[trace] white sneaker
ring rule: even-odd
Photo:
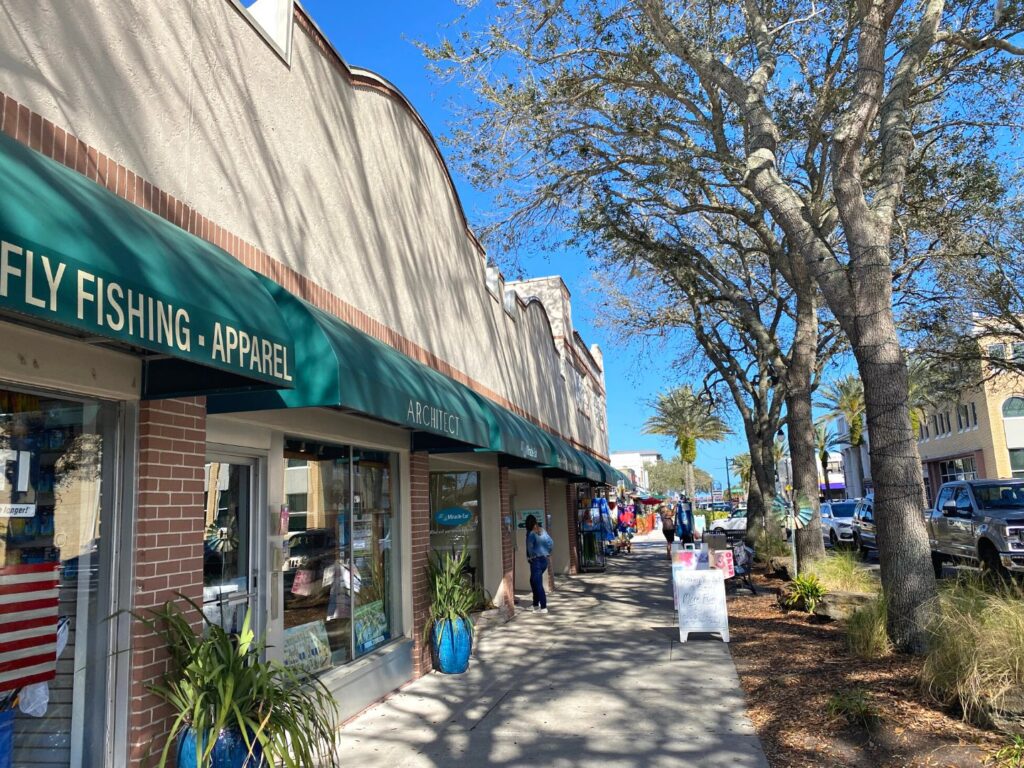
[[[537,610],[539,611],[538,612],[542,614],[548,614],[548,609],[546,608],[541,608]]]

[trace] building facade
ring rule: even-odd
[[[472,235],[435,140],[404,96],[375,73],[348,66],[301,7],[289,0],[207,0],[189,5],[103,0],[79,6],[14,0],[0,31],[0,449],[5,465],[0,494],[4,577],[43,597],[29,608],[40,652],[5,656],[0,692],[42,684],[50,701],[41,713],[15,715],[13,765],[138,766],[167,731],[169,712],[146,687],[167,671],[168,655],[130,614],[186,596],[201,605],[206,619],[233,631],[248,611],[278,658],[321,676],[347,717],[431,667],[422,639],[428,599],[425,568],[431,553],[468,549],[471,576],[510,612],[524,569],[521,520],[531,513],[546,521],[556,542],[555,571],[573,572],[576,509],[619,478],[609,463],[602,355],[573,329],[568,288],[557,278],[506,284]],[[0,633],[26,630],[0,619]]]
[[[660,452],[649,450],[642,450],[640,451],[627,451],[615,452],[611,454],[610,462],[615,468],[632,473],[637,485],[644,489],[649,489],[649,477],[645,465],[658,463],[664,459]]]
[[[1024,378],[1011,373],[1001,373],[990,377],[979,387],[963,392],[958,400],[926,410],[920,423],[918,447],[922,462],[928,499],[931,503],[942,483],[953,480],[1024,477]]]

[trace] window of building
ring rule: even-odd
[[[962,411],[961,406],[957,406],[956,413],[957,411],[957,427],[958,431],[963,431],[964,427],[964,424],[962,416]]]
[[[1011,357],[1014,362],[1024,362],[1024,343],[1014,343],[1012,346],[1012,352]]]
[[[1009,449],[1011,471],[1014,478],[1024,478],[1024,448]]]
[[[952,434],[952,426],[951,415],[949,411],[946,411],[944,415],[945,415],[945,433],[948,435]]]
[[[943,483],[961,480],[972,480],[977,479],[977,471],[975,461],[973,457],[964,457],[940,462],[940,468],[941,482]]]
[[[941,433],[939,426],[937,414],[933,414],[930,419],[931,425],[931,430],[937,438]]]
[[[505,289],[503,304],[505,312],[514,319],[516,315],[517,305],[516,293],[514,289]]]
[[[211,460],[206,463],[204,489],[205,493],[204,574],[203,612],[207,620],[220,626],[230,633],[240,633],[247,611],[253,606],[255,579],[253,546],[255,518],[254,505],[256,473],[255,463]]]
[[[284,574],[285,604],[284,616],[286,657],[288,645],[298,648],[306,670],[316,672],[347,663],[390,640],[400,624],[396,499],[396,455],[348,446],[325,445],[290,439],[286,441],[285,495],[288,502],[288,558]],[[304,511],[292,517],[291,504]]]
[[[294,0],[230,0],[249,22],[267,41],[286,62],[290,59],[290,49],[292,33],[294,6]]]
[[[468,554],[467,573],[477,585],[483,582],[482,562],[481,497],[480,472],[431,472],[429,480],[430,515],[430,544],[433,552],[445,554],[450,553],[458,554],[464,546]]]
[[[1024,397],[1014,396],[1005,401],[1002,408],[1003,418],[1013,418],[1024,417]]]
[[[6,645],[3,674],[8,693],[25,686],[43,682],[48,695],[37,718],[8,708],[2,764],[12,766],[105,765],[105,714],[108,710],[108,669],[111,662],[112,596],[116,590],[115,497],[111,486],[117,482],[117,406],[92,401],[0,389],[0,544],[4,555],[0,566],[7,619],[0,623],[0,641]]]
[[[987,354],[989,358],[1002,360],[1005,359],[1005,345],[1001,343],[989,345],[986,349]]]
[[[978,423],[978,416],[977,412],[976,403],[972,401],[970,405],[971,413],[972,427],[977,429]]]

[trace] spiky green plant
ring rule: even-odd
[[[792,608],[801,608],[808,613],[813,613],[818,604],[828,591],[812,572],[799,575],[792,581],[790,594],[786,598],[786,606]]]
[[[333,768],[341,765],[334,740],[337,727],[337,702],[319,679],[297,672],[276,661],[264,659],[265,641],[255,637],[247,611],[240,634],[231,636],[221,626],[207,622],[199,605],[182,594],[182,598],[201,619],[192,623],[179,605],[169,601],[161,607],[132,615],[162,639],[171,659],[171,667],[159,683],[150,684],[149,690],[172,706],[176,714],[158,763],[159,768],[166,768],[173,744],[184,730],[192,729],[196,736],[196,768],[208,768],[217,737],[223,730],[238,729],[251,753],[258,743],[268,764],[297,768],[315,765]]]
[[[472,583],[465,575],[468,558],[468,551],[463,547],[459,554],[434,552],[428,564],[428,582],[431,598],[429,609],[430,620],[424,628],[425,637],[429,638],[435,625],[440,623],[439,639],[443,639],[445,632],[451,632],[456,619],[463,619],[472,636],[474,629],[469,615],[482,601],[481,589]]]

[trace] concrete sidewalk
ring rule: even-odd
[[[480,639],[468,672],[458,676],[429,674],[348,723],[341,731],[340,746],[345,763],[365,768],[394,768],[436,766],[600,766],[604,768],[676,767],[725,768],[768,768],[760,743],[746,715],[745,702],[727,644],[707,636],[692,636],[689,643],[679,644],[661,533],[634,541],[633,554],[610,559],[607,573],[564,578],[550,600],[548,616],[521,612],[510,622],[488,630]]]

